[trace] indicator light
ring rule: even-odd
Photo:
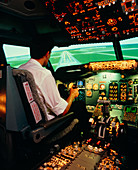
[[[117,24],[117,20],[113,18],[111,19],[112,18],[108,19],[107,23],[109,26],[113,26]]]
[[[117,27],[113,27],[112,30],[113,31],[117,31],[119,29]]]
[[[118,20],[121,21],[122,21],[122,17],[118,17]]]
[[[69,25],[70,23],[71,22],[65,21],[65,25]]]

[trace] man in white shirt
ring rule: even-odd
[[[70,90],[70,94],[66,101],[62,98],[61,97],[59,92],[54,78],[52,74],[49,70],[45,68],[47,64],[50,57],[51,49],[53,48],[53,44],[51,45],[48,41],[47,45],[44,46],[44,44],[39,45],[39,43],[38,43],[34,45],[30,48],[31,59],[26,63],[22,65],[18,68],[23,69],[30,71],[33,75],[37,88],[38,93],[43,104],[44,105],[48,121],[56,117],[54,116],[57,115],[65,115],[69,110],[71,106],[74,99],[74,98],[78,97],[79,94],[78,89],[75,89],[71,88]]]

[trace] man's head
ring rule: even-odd
[[[50,57],[50,54],[53,47],[54,47],[54,43],[52,39],[46,39],[48,38],[44,39],[44,38],[42,39],[38,38],[40,39],[36,38],[38,39],[33,40],[32,44],[30,48],[30,50],[31,58],[39,60],[38,59],[44,58],[42,57],[47,56],[49,60]]]

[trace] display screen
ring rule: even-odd
[[[84,87],[84,82],[82,81],[78,81],[77,83],[77,87],[80,88]]]
[[[137,113],[137,108],[135,107],[127,106],[126,108],[126,112],[129,113]]]
[[[4,52],[6,57],[7,64],[10,64],[11,67],[17,68],[22,64],[26,63],[30,58],[30,48],[28,47],[19,46],[11,45],[4,44],[3,47]]]
[[[55,70],[56,70],[61,67],[75,65],[85,64],[90,62],[103,61],[107,61],[116,60],[115,51],[114,53],[113,43],[93,43],[95,44],[90,43],[92,44],[87,44],[73,45],[66,47],[59,47],[61,48],[55,47],[53,48],[51,54],[50,60],[54,69]]]
[[[120,41],[120,43],[121,47],[124,60],[133,59],[134,59],[138,60],[138,37],[134,38],[133,38]]]

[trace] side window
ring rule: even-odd
[[[127,40],[121,40],[120,43],[123,55],[124,60],[134,59],[138,60],[138,37],[134,37],[136,38],[125,39]]]
[[[4,52],[6,57],[7,63],[8,65],[9,63],[11,67],[17,68],[22,64],[26,63],[30,58],[30,49],[29,47],[19,46],[4,44],[3,47]]]

